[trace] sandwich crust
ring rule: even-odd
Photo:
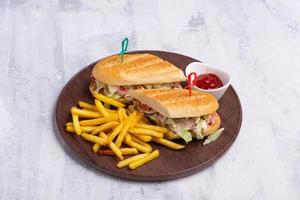
[[[187,80],[182,71],[171,63],[162,59],[157,56],[151,54],[145,53],[147,54],[125,54],[124,59],[122,63],[120,61],[120,56],[116,55],[110,56],[103,59],[98,62],[93,69],[92,74],[95,78],[106,84],[111,85],[117,86],[134,85],[151,84],[168,83],[184,81]]]
[[[219,105],[217,101],[213,95],[193,90],[192,92],[192,96],[189,96],[189,91],[185,89],[172,89],[174,90],[166,89],[149,89],[147,90],[143,89],[138,90],[133,90],[129,92],[129,95],[138,100],[142,103],[146,104],[163,115],[170,118],[176,118],[197,117],[209,114],[214,112],[218,109]]]

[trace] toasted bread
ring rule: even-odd
[[[209,114],[215,112],[218,108],[219,105],[216,99],[212,95],[193,90],[191,96],[189,96],[189,91],[185,89],[150,89],[148,90],[142,89],[140,90],[133,90],[129,92],[129,95],[138,100],[142,103],[146,104],[163,115],[170,118],[178,118],[193,117],[197,117]]]
[[[117,86],[136,85],[151,84],[168,83],[184,81],[187,80],[182,71],[171,63],[162,59],[157,56],[150,54],[145,54],[125,54],[123,62],[121,62],[119,55],[110,56],[101,60],[97,63],[93,69],[92,74],[96,79],[106,84],[111,85]]]

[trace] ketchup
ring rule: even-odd
[[[197,77],[196,86],[203,89],[214,89],[219,88],[223,86],[223,84],[219,77],[215,74],[211,73],[206,73],[208,74],[203,74]]]

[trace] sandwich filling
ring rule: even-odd
[[[133,105],[129,106],[129,109],[132,111],[137,110],[146,114],[144,115],[151,121],[160,126],[162,126],[166,127],[170,130],[177,134],[183,139],[184,139],[186,143],[190,142],[192,140],[192,136],[196,136],[194,137],[199,140],[204,138],[203,132],[210,126],[213,126],[216,122],[217,124],[218,117],[216,113],[214,113],[198,117],[182,118],[168,118],[154,110],[151,107],[136,100],[133,100]]]
[[[132,103],[133,99],[128,94],[129,90],[142,89],[175,89],[182,88],[180,84],[181,83],[176,82],[172,83],[152,84],[139,85],[123,86],[115,86],[109,85],[97,80],[93,77],[91,77],[90,90],[92,93],[95,92],[99,92],[105,94],[105,95],[120,101],[123,103],[128,103],[128,104]]]

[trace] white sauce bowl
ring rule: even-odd
[[[193,86],[193,89],[198,90],[204,92],[210,93],[210,94],[214,95],[217,100],[221,99],[221,98],[224,94],[228,88],[231,83],[231,79],[228,73],[227,73],[223,71],[212,67],[204,63],[198,62],[191,62],[186,68],[185,73],[187,77],[189,73],[195,72],[199,77],[199,75],[204,74],[211,73],[215,74],[219,77],[223,84],[223,86],[219,88],[214,89],[210,89],[206,90],[207,89],[202,89],[196,86]]]

